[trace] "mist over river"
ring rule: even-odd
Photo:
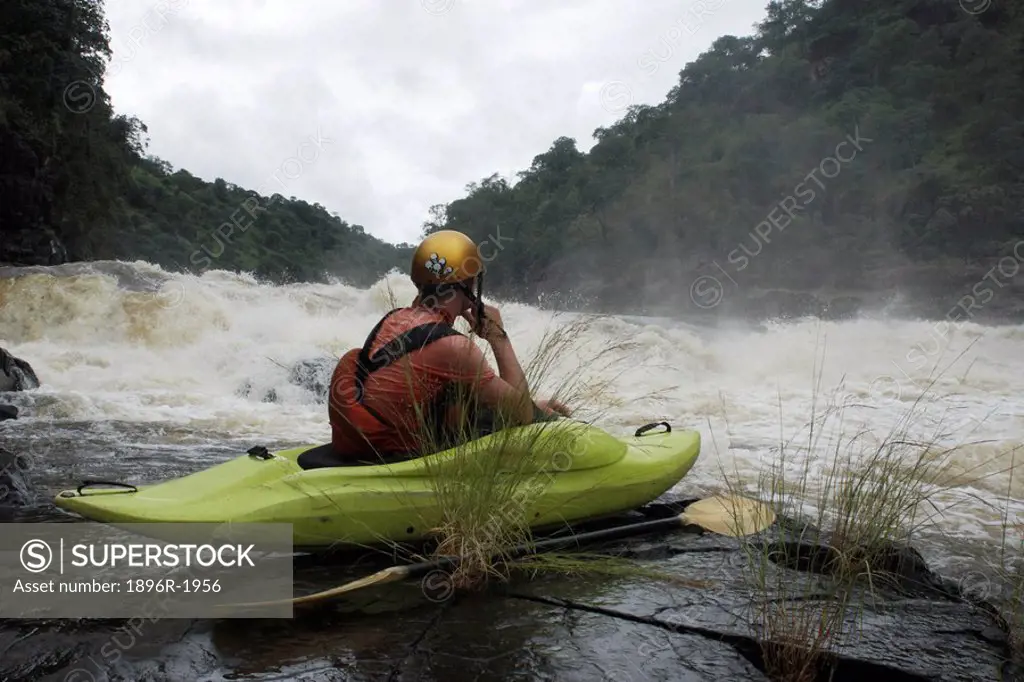
[[[780,439],[790,444],[790,461],[797,470],[808,460],[812,477],[823,477],[838,441],[879,442],[914,408],[911,434],[947,447],[963,445],[952,454],[956,486],[934,498],[940,512],[914,542],[935,568],[959,572],[973,569],[983,552],[1000,541],[1003,511],[1024,522],[1024,479],[1009,474],[1024,438],[1024,328],[892,319],[885,313],[849,321],[698,322],[624,316],[582,317],[514,303],[498,303],[523,366],[530,363],[553,330],[575,323],[581,331],[535,389],[542,398],[568,380],[593,386],[572,398],[580,418],[622,435],[647,422],[667,420],[676,428],[697,428],[705,439],[702,458],[676,489],[689,495],[723,490],[723,469],[756,494],[759,477],[778,457]],[[90,477],[139,483],[179,476],[234,456],[259,443],[274,448],[329,440],[326,408],[308,389],[289,381],[289,367],[302,360],[339,356],[362,341],[393,300],[405,306],[415,295],[406,277],[393,273],[366,291],[339,284],[267,285],[243,275],[213,270],[200,276],[166,273],[151,264],[99,262],[44,268],[0,268],[0,345],[32,365],[43,384],[39,389],[3,398],[21,409],[21,418],[0,424],[0,445],[29,459],[29,476],[40,498],[20,519],[67,519],[48,502],[54,493]],[[823,432],[809,453],[794,449],[806,446],[809,421],[830,402],[847,407],[815,426]]]

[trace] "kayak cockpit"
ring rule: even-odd
[[[586,424],[570,422],[557,429],[550,428],[550,424],[528,425],[485,436],[463,446],[471,456],[484,456],[489,452],[513,451],[520,450],[546,453],[534,466],[541,471],[575,471],[604,467],[614,464],[624,457],[627,449],[625,443],[602,430]],[[365,459],[347,460],[338,457],[333,451],[331,443],[314,446],[307,446],[276,453],[280,457],[293,460],[302,471],[339,467],[352,468],[381,466],[390,468],[428,458],[452,457],[453,450],[420,456],[399,455],[387,456],[368,455]],[[265,448],[257,447],[249,451],[250,455],[272,457]]]
[[[304,470],[339,467],[370,466],[385,464],[404,460],[399,459],[389,460],[385,458],[381,458],[374,461],[366,460],[347,460],[340,458],[335,454],[331,443],[313,447],[300,453],[296,459],[298,466]]]

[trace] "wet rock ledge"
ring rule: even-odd
[[[0,628],[0,680],[95,680],[154,681],[243,679],[338,680],[533,680],[634,682],[696,680],[814,680],[971,681],[1024,679],[1012,661],[1005,626],[992,607],[961,594],[955,583],[932,573],[914,549],[894,547],[872,574],[873,589],[854,587],[845,616],[822,622],[819,613],[835,613],[835,584],[828,571],[829,551],[800,540],[799,529],[787,523],[770,529],[752,544],[707,533],[681,531],[587,548],[588,552],[632,559],[649,568],[687,580],[708,582],[704,587],[630,575],[542,573],[528,581],[523,575],[478,593],[439,594],[414,583],[371,589],[290,620],[28,622],[7,620]],[[317,591],[390,564],[390,557],[354,555],[323,560],[307,556],[295,558],[297,592]],[[758,643],[767,635],[782,636],[786,631],[809,633],[821,643],[822,660],[797,677],[791,670],[801,658],[781,645],[767,650]],[[683,503],[669,500],[622,517],[619,523],[675,513]],[[759,617],[759,603],[773,615],[767,621]],[[789,661],[788,675],[779,665]]]

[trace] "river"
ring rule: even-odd
[[[884,313],[836,323],[812,319],[750,323],[607,316],[587,317],[508,302],[500,305],[512,342],[525,366],[539,355],[553,331],[570,329],[572,338],[541,378],[539,394],[572,383],[569,397],[579,416],[620,435],[652,420],[700,430],[705,441],[701,459],[676,489],[695,496],[723,490],[723,470],[754,494],[786,441],[792,476],[806,470],[812,485],[825,479],[838,441],[882,442],[913,409],[910,435],[948,449],[949,485],[934,495],[933,520],[915,534],[914,543],[934,568],[955,573],[979,569],[1001,540],[1002,514],[1024,521],[1024,478],[1010,474],[1024,438],[1024,327],[896,319]],[[288,381],[289,366],[302,360],[337,356],[364,341],[365,334],[394,301],[404,305],[414,297],[412,285],[395,273],[365,291],[340,284],[267,285],[243,275],[216,271],[197,276],[166,273],[153,265],[103,262],[28,269],[0,269],[0,345],[33,365],[43,385],[38,390],[4,397],[21,409],[21,419],[0,424],[0,445],[29,459],[29,476],[42,497],[19,520],[67,519],[47,501],[54,493],[88,477],[143,482],[179,476],[239,454],[255,444],[276,448],[329,440],[326,407],[309,391]],[[806,448],[813,414],[820,440]],[[277,402],[260,400],[272,391]]]

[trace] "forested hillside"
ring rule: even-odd
[[[366,233],[361,225],[350,225],[322,206],[276,194],[267,197],[217,178],[212,184],[195,177],[183,169],[174,172],[165,161],[144,158],[134,164],[122,200],[113,214],[112,222],[100,232],[118,236],[103,250],[107,257],[126,259],[142,258],[171,270],[203,271],[211,268],[246,271],[271,280],[320,280],[326,275],[339,276],[356,285],[368,286],[393,267],[408,266],[412,246],[396,247]]]
[[[101,0],[4,0],[0,8],[0,263],[53,264],[66,260],[143,259],[169,269],[199,271],[212,268],[246,270],[271,280],[318,279],[329,273],[357,284],[369,284],[390,268],[407,262],[409,251],[385,243],[337,217],[323,207],[280,195],[264,196],[217,179],[211,184],[145,154],[145,124],[134,117],[113,113],[102,79],[110,55],[109,34]]]
[[[1024,4],[1002,0],[779,0],[767,3],[765,18],[751,37],[725,36],[680,72],[678,84],[658,106],[633,106],[618,123],[595,131],[596,144],[587,154],[563,136],[513,180],[493,175],[469,186],[463,198],[433,207],[425,231],[451,227],[491,243],[488,288],[507,297],[632,309],[708,309],[727,299],[726,309],[764,312],[766,291],[799,298],[796,308],[853,308],[877,293],[934,297],[936,315],[1008,258],[1015,268],[996,275],[986,311],[1013,309],[1024,227]],[[393,265],[406,266],[410,247],[384,244],[320,206],[277,195],[267,198],[219,179],[211,184],[145,154],[145,125],[131,116],[115,115],[101,85],[109,41],[99,0],[9,0],[0,11],[0,261],[27,263],[100,258],[146,259],[172,269],[241,268],[272,279],[311,279],[330,273],[364,285]]]
[[[1024,3],[992,1],[982,13],[969,14],[957,0],[782,0],[768,3],[766,16],[754,36],[722,38],[681,72],[678,84],[658,106],[633,106],[617,124],[596,131],[597,145],[582,155],[572,139],[560,138],[512,183],[495,175],[469,186],[468,196],[434,208],[434,229],[454,227],[483,240],[500,224],[503,249],[490,265],[489,282],[507,292],[528,295],[568,291],[615,306],[668,304],[669,309],[711,307],[722,297],[749,301],[768,289],[858,294],[904,287],[908,293],[935,296],[940,315],[1002,258],[1010,257],[998,287],[1009,286],[1024,248],[1014,246],[1024,234]]]

